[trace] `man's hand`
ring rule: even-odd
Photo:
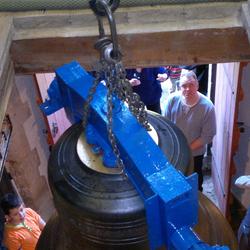
[[[166,81],[168,79],[168,75],[165,73],[161,74],[158,74],[157,77],[156,81],[157,80],[161,82]]]
[[[130,83],[132,87],[135,86],[137,86],[141,84],[141,81],[139,79],[133,78],[129,80]]]
[[[191,141],[190,147],[192,151],[196,150],[202,147],[204,144],[201,138],[200,137],[196,139],[192,142]]]
[[[243,175],[245,176],[241,176],[236,179],[235,184],[237,187],[245,189],[250,189],[250,175]]]

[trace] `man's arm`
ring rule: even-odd
[[[163,67],[159,67],[158,69],[157,67],[157,75],[156,80],[162,82],[166,81],[168,78],[170,74],[170,70]]]
[[[169,98],[166,103],[164,115],[166,117],[170,120],[171,120],[171,104]]]
[[[211,106],[211,107],[205,116],[202,127],[202,131],[200,135],[200,138],[203,143],[203,145],[207,144],[212,142],[214,135],[215,137],[216,131],[216,121],[215,110],[214,106]]]
[[[198,149],[204,145],[203,141],[200,137],[196,139],[190,144],[190,147],[192,151],[193,151]]]
[[[31,218],[35,219],[35,222],[37,226],[38,226],[40,230],[44,230],[43,229],[46,223],[45,222],[37,212],[30,208],[26,208],[28,214],[29,211],[29,216],[30,214]]]
[[[43,230],[46,224],[44,220],[40,217],[39,222],[39,227],[42,231]]]
[[[192,142],[191,142],[190,146],[191,150],[196,150],[205,145],[211,142],[213,138],[216,133],[216,124],[215,111],[213,105],[212,107],[206,116],[203,122],[202,133],[201,131],[200,137],[199,137]]]
[[[136,76],[135,70],[133,69],[126,69],[126,77],[130,83],[132,87],[137,86],[141,84],[141,82],[139,78],[134,76],[135,74]]]

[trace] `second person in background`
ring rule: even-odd
[[[141,100],[145,105],[147,109],[158,113],[161,114],[160,100],[162,92],[160,82],[165,81],[168,77],[168,71],[163,67],[157,67],[155,68],[145,68],[127,69],[126,71],[127,75],[127,79],[128,79],[132,87],[134,92],[135,92],[139,95]]]
[[[172,93],[176,91],[176,90],[180,90],[179,83],[181,73],[182,69],[179,65],[168,65],[170,66],[166,66],[166,68],[169,72],[169,76],[171,83],[170,93]]]

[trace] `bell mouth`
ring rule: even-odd
[[[104,166],[102,160],[102,155],[100,154],[94,154],[90,145],[86,142],[85,135],[84,133],[81,133],[78,139],[76,147],[77,153],[79,158],[84,165],[93,170],[100,173],[107,174],[121,174],[124,170],[120,167],[109,168]],[[156,131],[153,126],[149,123],[150,129],[150,131],[148,131],[149,134],[156,144],[158,145],[159,141],[158,135]]]

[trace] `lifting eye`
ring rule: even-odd
[[[106,3],[108,5],[112,12],[114,12],[118,7],[120,3],[120,0],[108,0],[110,1],[102,0],[90,0],[89,3],[90,7],[94,12],[97,16],[104,16],[106,15],[106,11],[104,7],[103,8],[103,3]]]

